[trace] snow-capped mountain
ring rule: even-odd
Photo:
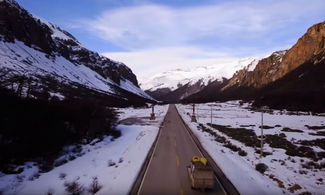
[[[220,64],[205,66],[201,66],[185,69],[176,69],[167,71],[160,73],[154,75],[144,82],[140,84],[142,89],[152,91],[163,88],[169,88],[170,90],[174,90],[188,83],[193,84],[201,80],[204,85],[206,85],[210,82],[216,80],[222,80],[222,78],[229,78],[238,70],[242,69],[253,61],[259,62],[255,59],[257,58],[246,58],[238,60],[231,61],[224,64]]]
[[[206,66],[200,66],[192,68],[184,69],[177,69],[164,72],[154,75],[146,81],[140,84],[143,89],[149,94],[153,97],[159,100],[169,101],[173,99],[177,101],[197,92],[201,90],[202,88],[215,81],[223,82],[225,78],[228,79],[237,71],[244,68],[249,65],[249,69],[254,69],[259,59],[251,57],[252,58],[245,58],[238,60],[233,60],[223,64],[219,64]]]
[[[78,87],[82,87],[111,95],[120,96],[120,98],[129,99],[134,96],[152,100],[152,98],[140,89],[136,77],[132,72],[125,64],[111,60],[94,52],[89,50],[80,44],[72,35],[53,24],[39,17],[33,15],[29,13],[13,0],[2,0],[0,3],[0,77],[3,86],[17,91],[19,87],[25,94],[30,88],[42,90],[46,87],[49,89],[50,84],[45,83],[43,79],[50,78],[63,85]],[[51,89],[50,93],[60,94],[62,92]]]

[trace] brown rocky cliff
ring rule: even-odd
[[[253,71],[250,71],[247,66],[243,69],[236,72],[230,80],[229,83],[221,90],[225,90],[229,88],[236,87],[249,87],[258,88],[265,85],[270,82],[275,80],[274,76],[277,72],[279,68],[279,66],[282,61],[283,57],[287,51],[288,50],[283,50],[285,51],[279,51],[272,53],[269,57],[261,59],[258,63]]]
[[[263,87],[268,84],[277,80],[298,67],[315,56],[316,55],[325,50],[325,21],[314,25],[307,30],[307,31],[297,42],[291,49],[287,51],[283,51],[275,52],[270,56],[259,61],[256,67],[253,71],[249,71],[245,69],[236,72],[229,82],[222,90],[235,87],[244,87],[259,88]]]
[[[325,39],[325,20],[324,22],[316,24],[309,28],[307,31],[298,41],[287,53],[284,57],[279,69],[278,73],[276,75],[276,79],[280,78],[286,74],[299,66],[316,55],[321,52],[325,50],[325,43],[324,45]]]

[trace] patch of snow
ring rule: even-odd
[[[247,70],[250,71],[254,71],[254,70],[256,67],[259,61],[258,59],[254,59],[247,67]]]
[[[48,26],[52,31],[52,35],[51,35],[53,39],[56,38],[58,38],[64,40],[72,40],[76,41],[66,34],[57,26],[38,16],[34,15],[32,15],[36,20],[40,20],[41,22],[42,23]]]
[[[61,101],[65,99],[65,95],[64,97],[63,95],[59,93],[49,92],[50,96],[53,97],[57,97],[60,101],[61,99]]]
[[[121,80],[120,83],[120,87],[126,90],[138,95],[146,98],[149,99],[156,101],[157,100],[154,100],[151,96],[146,93],[141,89],[140,88],[135,86],[133,83],[128,80]]]
[[[190,123],[190,118],[186,113],[192,113],[192,105],[177,105],[179,112],[207,151],[236,187],[241,194],[282,194],[283,189],[286,194],[288,189],[295,184],[301,185],[302,189],[294,192],[297,194],[307,191],[313,194],[323,194],[324,190],[324,181],[319,181],[319,178],[324,178],[324,168],[320,169],[306,169],[303,164],[312,160],[306,157],[288,156],[283,149],[270,147],[268,143],[264,144],[264,150],[273,153],[261,159],[254,148],[246,146],[244,143],[238,141],[215,129],[209,127],[207,124],[211,122],[211,106],[212,108],[212,123],[225,126],[232,128],[244,128],[253,130],[257,136],[260,136],[261,112],[257,111],[251,110],[251,105],[247,103],[240,105],[239,101],[230,101],[223,103],[218,103],[196,104],[196,115],[198,123]],[[276,110],[271,112],[263,114],[264,121],[263,125],[271,127],[264,130],[264,135],[285,134],[287,140],[299,146],[299,141],[320,139],[325,137],[310,134],[316,131],[310,129],[305,125],[314,126],[325,126],[325,116],[313,116],[308,113],[298,112],[291,112]],[[230,150],[217,141],[209,134],[198,129],[199,122],[219,135],[223,136],[233,144],[247,152],[247,156],[239,156],[239,154]],[[255,166],[259,163],[263,163],[268,166],[268,170],[263,175],[256,171]],[[268,177],[272,175],[283,182],[285,189],[278,187],[278,183]],[[304,131],[302,132],[286,132],[281,130],[286,127]],[[316,152],[325,152],[323,149],[316,146],[310,146]],[[317,161],[318,164],[325,163],[325,159]]]
[[[57,167],[46,173],[39,173],[38,166],[34,163],[30,162],[25,164],[23,173],[7,175],[0,173],[0,191],[4,194],[46,194],[50,192],[54,195],[67,194],[64,184],[68,182],[77,181],[84,189],[83,194],[92,194],[86,190],[89,189],[94,177],[97,177],[99,184],[103,187],[95,194],[128,194],[141,169],[143,163],[158,133],[159,127],[165,117],[168,106],[155,106],[156,116],[156,121],[150,121],[149,116],[152,108],[142,108],[140,109],[126,108],[116,110],[120,113],[119,119],[124,119],[136,117],[139,120],[145,121],[144,123],[131,125],[119,124],[117,127],[122,133],[121,137],[113,140],[111,136],[105,137],[101,142],[97,139],[89,144],[82,146],[83,155],[62,165]],[[64,148],[68,152],[72,149],[69,147]]]

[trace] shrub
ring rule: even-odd
[[[228,148],[235,152],[239,152],[237,153],[241,156],[245,156],[248,154],[240,148],[233,144],[224,137],[219,135],[215,132],[209,128],[205,127],[204,125],[200,123],[198,126],[198,129],[200,129],[204,132],[206,132],[213,136],[217,142],[223,143],[223,146]],[[209,124],[207,124],[211,126],[213,125]],[[223,126],[223,127],[228,128],[228,127]]]
[[[325,126],[313,126],[305,125],[308,129],[315,130],[325,129]]]
[[[115,166],[117,164],[111,160],[109,160],[108,163],[108,167]]]
[[[286,127],[285,127],[280,131],[289,132],[299,132],[300,133],[304,131],[297,129],[293,129]]]
[[[288,190],[292,193],[293,193],[298,190],[302,189],[300,185],[296,184],[294,184],[294,185],[288,188]]]
[[[313,146],[317,146],[323,149],[324,151],[325,149],[325,138],[321,138],[323,139],[308,140],[301,141],[301,144],[304,145]]]
[[[319,152],[320,156],[317,158],[316,154],[312,148],[305,146],[301,146],[299,147],[293,144],[280,134],[281,135],[266,135],[266,139],[265,140],[271,147],[276,148],[281,148],[286,150],[286,154],[290,156],[308,157],[309,158],[315,160],[316,160],[319,158],[321,159],[322,157],[322,153]],[[321,145],[325,144],[320,141],[322,140],[311,140],[309,141],[302,141],[301,144],[306,145],[311,145],[313,142],[316,146],[317,144]]]
[[[97,177],[93,177],[93,180],[88,190],[90,193],[94,194],[98,192],[102,187],[103,186],[99,184],[98,179]]]
[[[66,178],[66,173],[60,173],[59,176],[60,179],[62,180]]]
[[[241,150],[237,153],[241,156],[247,156],[247,152],[243,150]]]
[[[258,163],[255,168],[256,168],[256,170],[263,174],[264,174],[264,173],[268,168],[268,166],[266,164],[262,163]]]
[[[285,188],[285,187],[282,181],[274,176],[275,175],[271,174],[268,176],[273,180],[277,182],[279,187],[281,188]]]
[[[325,131],[318,131],[315,133],[309,133],[310,135],[319,136],[325,136]]]
[[[241,149],[231,143],[229,142],[227,142],[224,146],[230,149],[235,152],[239,151]]]
[[[311,195],[313,194],[307,191],[306,191],[299,194],[300,195]]]
[[[321,164],[313,161],[308,161],[310,162],[307,162],[303,164],[302,165],[303,168],[310,169],[322,169],[322,168]]]
[[[271,152],[263,151],[263,157],[265,157],[272,154]],[[255,152],[256,154],[260,154],[261,150],[260,149],[256,149]]]
[[[275,128],[273,127],[275,126],[262,125],[264,126],[259,126],[259,128],[263,127],[264,130],[271,129]]]
[[[74,195],[79,195],[84,191],[84,187],[76,181],[71,181],[73,182],[66,182],[64,183],[65,189],[69,194]]]
[[[253,130],[242,128],[232,128],[228,126],[225,126],[213,124],[208,123],[209,126],[225,134],[234,139],[243,143],[247,146],[254,147],[259,147],[259,144],[260,142],[255,133]]]

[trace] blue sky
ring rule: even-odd
[[[321,0],[257,0],[205,0],[83,0],[17,0],[19,4],[32,13],[58,25],[72,34],[86,47],[103,54],[113,59],[126,63],[141,79],[158,72],[174,68],[187,68],[193,66],[217,64],[220,59],[234,60],[239,58],[257,56],[264,56],[277,50],[290,48],[306,31],[311,25],[325,20],[325,1]]]

